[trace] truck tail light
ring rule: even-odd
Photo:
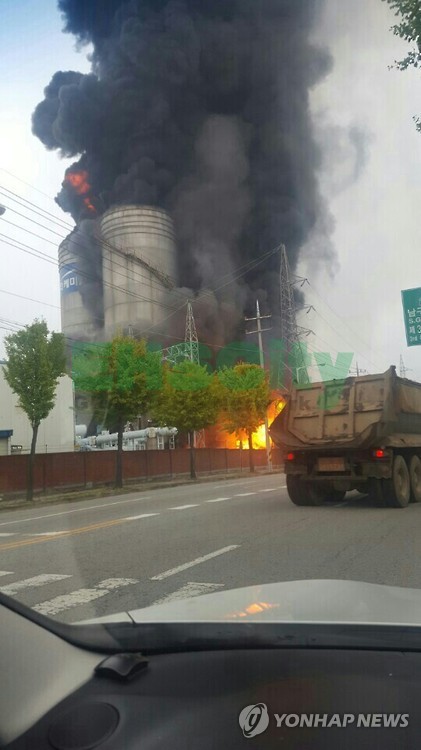
[[[293,452],[289,452],[288,454],[287,452],[286,459],[289,461],[293,461],[295,458],[295,454]]]
[[[373,452],[373,456],[378,459],[385,458],[386,456],[386,451],[383,449],[375,449]]]

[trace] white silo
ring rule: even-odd
[[[82,270],[81,258],[75,251],[75,245],[73,241],[73,232],[60,244],[58,253],[61,297],[61,314],[62,332],[70,339],[94,340],[102,326],[102,315],[91,305],[87,303],[86,294],[93,294],[97,299],[101,295],[101,281],[89,278],[86,272]]]
[[[130,328],[134,331],[159,324],[168,314],[168,309],[162,305],[166,292],[174,286],[176,274],[176,247],[173,223],[171,217],[163,209],[147,206],[124,205],[110,208],[103,216],[100,223],[102,246],[104,313],[104,331],[107,339],[118,331],[126,332]]]

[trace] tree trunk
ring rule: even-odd
[[[34,464],[35,452],[39,426],[39,422],[38,424],[33,425],[33,429],[31,445],[30,453],[28,457],[27,487],[26,499],[29,501],[33,501],[33,484]]]
[[[251,473],[255,473],[254,462],[253,444],[252,437],[252,431],[248,431],[249,453],[249,468]]]
[[[190,442],[190,475],[191,479],[197,479],[196,468],[196,451],[194,441],[194,431],[189,432]]]
[[[116,461],[116,471],[115,484],[116,488],[123,488],[123,437],[124,423],[119,423],[117,432],[118,434],[117,450]]]

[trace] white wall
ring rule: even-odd
[[[66,375],[59,379],[56,394],[56,401],[55,405],[47,418],[41,422],[39,430],[36,451],[40,453],[65,452],[74,450],[74,422],[73,399],[73,386],[71,378]],[[18,399],[4,379],[3,364],[0,364],[0,430],[13,429],[13,435],[10,441],[10,445],[23,445],[23,454],[29,451],[31,442],[32,430],[26,414],[17,405]]]

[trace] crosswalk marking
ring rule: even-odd
[[[219,589],[224,588],[225,584],[203,583],[189,582],[184,586],[172,593],[155,601],[151,606],[165,604],[170,602],[207,594],[212,593]]]
[[[72,577],[71,575],[55,574],[43,574],[25,579],[0,587],[1,592],[7,595],[13,595],[24,589],[41,586],[59,581]]]
[[[122,578],[114,578],[102,581],[92,588],[84,588],[62,595],[57,596],[50,600],[44,601],[33,607],[38,613],[49,616],[52,616],[74,607],[89,603],[108,594],[112,591],[118,588],[138,583],[138,579]]]

